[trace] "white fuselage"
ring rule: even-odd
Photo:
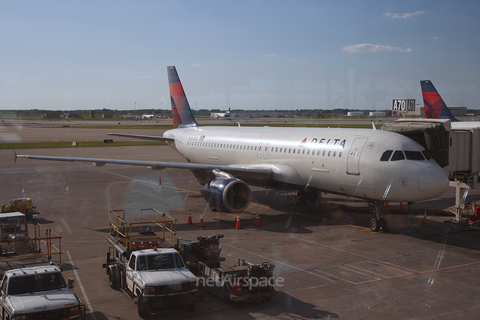
[[[442,194],[448,188],[448,178],[441,168],[432,160],[380,160],[386,150],[413,151],[416,155],[424,149],[414,141],[402,135],[380,130],[329,128],[234,127],[190,127],[174,129],[165,132],[163,136],[176,139],[169,144],[191,163],[241,166],[251,168],[259,167],[272,169],[274,173],[273,180],[279,188],[287,189],[307,187],[315,188],[323,191],[374,200],[414,202],[433,198]]]

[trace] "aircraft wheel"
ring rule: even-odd
[[[379,230],[380,226],[380,221],[378,219],[374,218],[370,220],[370,226],[372,231],[377,232]]]
[[[385,232],[389,231],[388,230],[387,226],[387,222],[385,218],[381,218],[379,219],[380,221],[380,229],[384,231]]]

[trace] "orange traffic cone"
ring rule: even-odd
[[[241,229],[240,220],[240,216],[241,215],[237,214],[236,225],[236,229]]]
[[[422,223],[423,226],[428,226],[428,220],[427,215],[425,210],[424,215],[424,217]]]
[[[403,207],[403,203],[400,203],[399,206],[400,210],[401,209],[405,208]]]
[[[192,219],[192,215],[190,209],[189,212],[188,220],[187,224],[193,224]]]
[[[203,216],[203,214],[201,214],[200,219],[200,227],[205,227]]]
[[[262,226],[260,221],[258,213],[256,215],[256,227],[258,227]]]

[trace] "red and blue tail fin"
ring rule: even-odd
[[[427,119],[449,119],[453,122],[459,121],[453,115],[435,88],[433,84],[430,80],[422,80],[421,83],[422,92],[424,103],[424,108],[425,114]]]
[[[195,120],[187,99],[182,85],[177,72],[175,66],[167,66],[170,94],[171,100],[172,116],[173,120],[174,128],[182,127],[199,126]]]

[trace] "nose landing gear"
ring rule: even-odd
[[[387,223],[386,219],[382,217],[379,216],[383,213],[381,213],[381,207],[385,206],[385,201],[384,201],[374,200],[376,201],[369,202],[370,211],[374,213],[374,218],[370,220],[370,226],[372,231],[377,232],[379,231],[388,232]]]

